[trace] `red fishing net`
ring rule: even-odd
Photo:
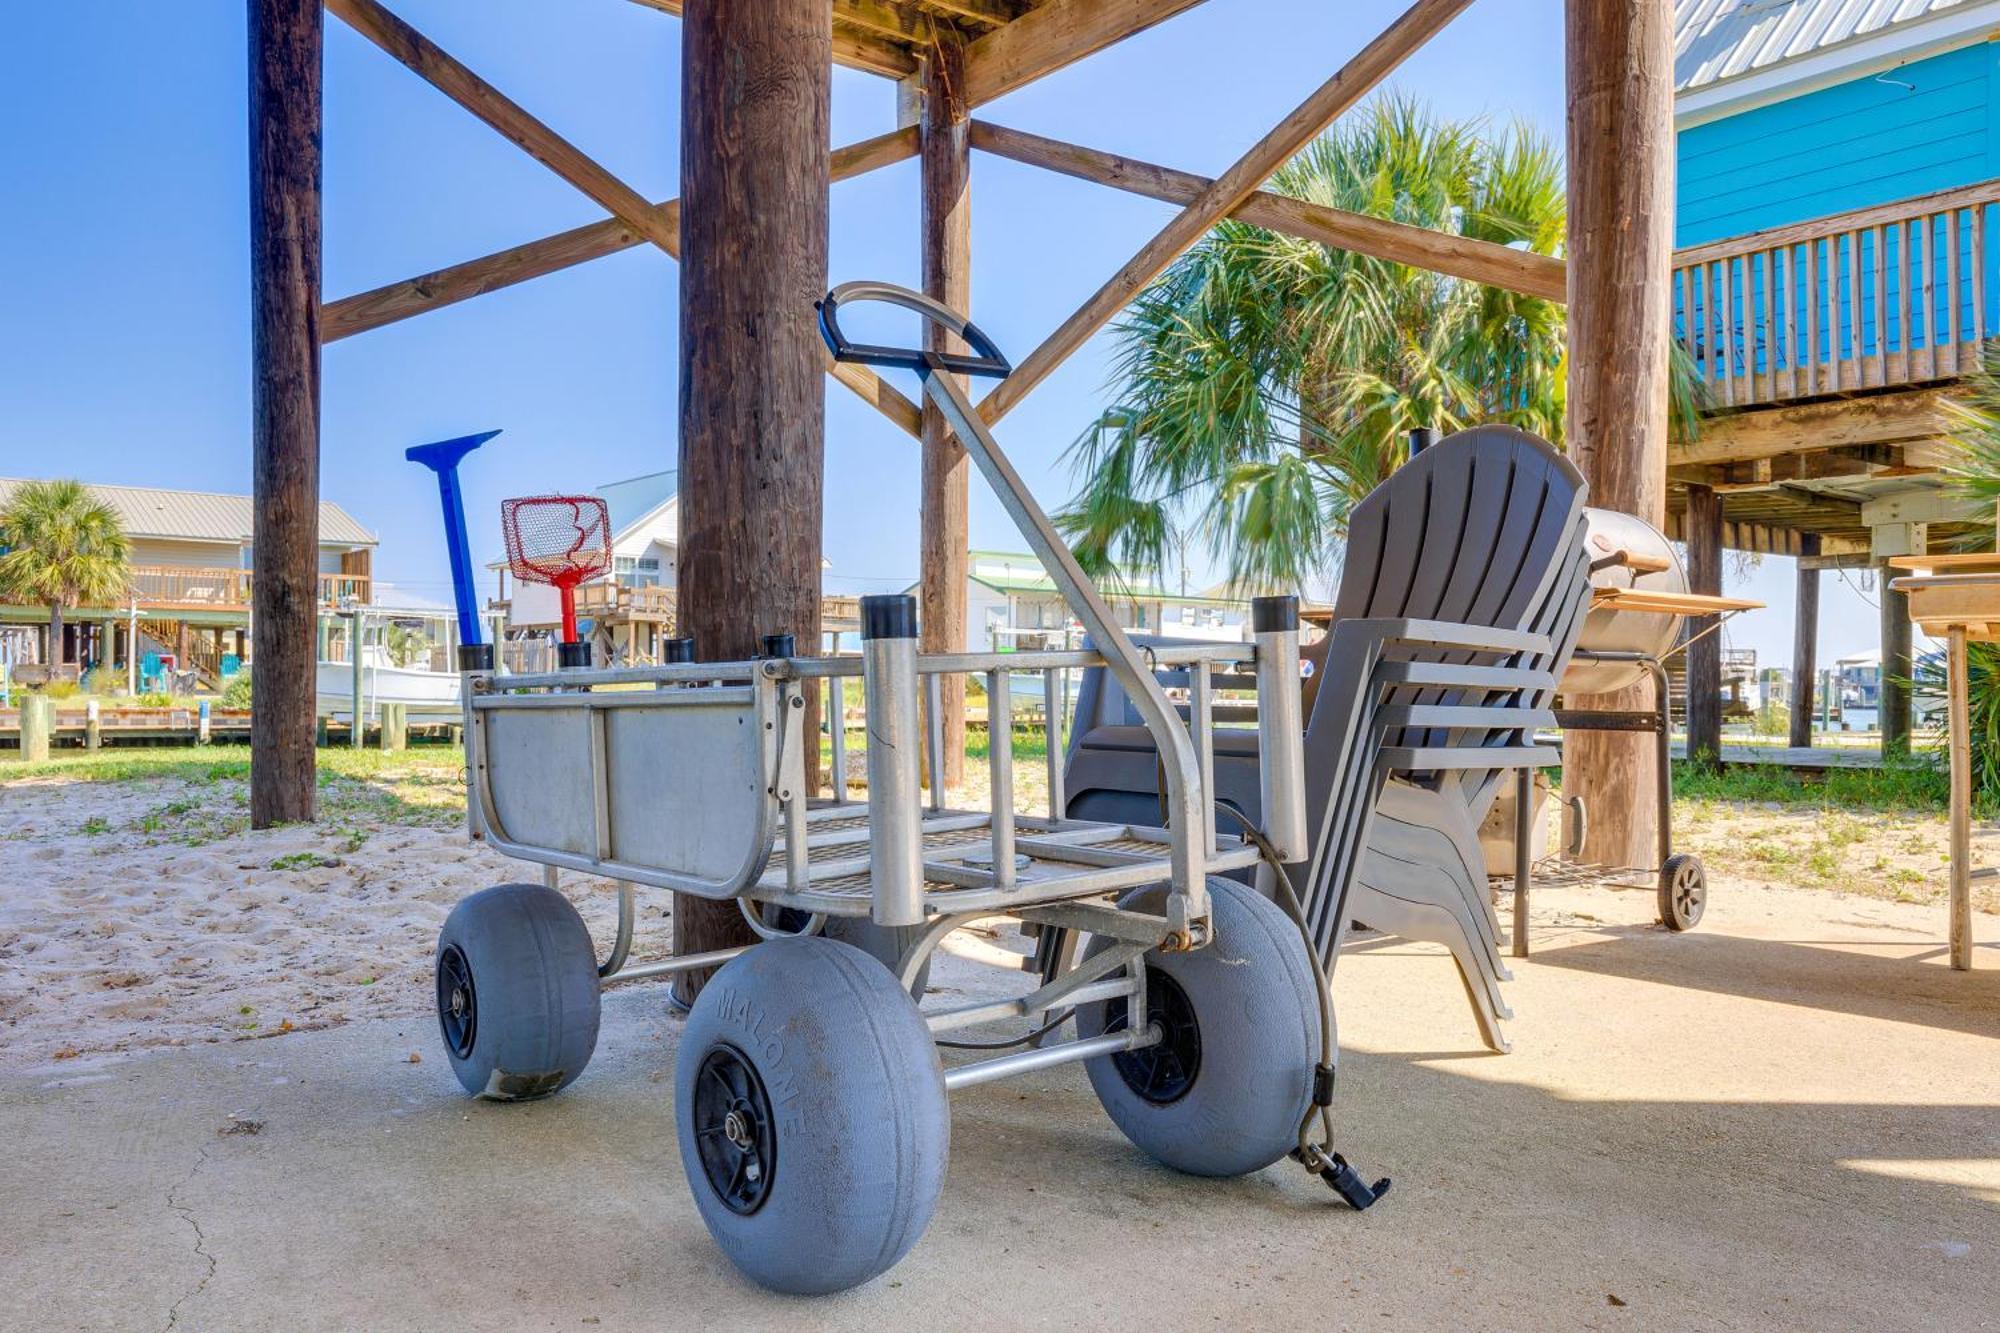
[[[501,506],[509,569],[523,582],[555,586],[561,593],[564,641],[575,642],[574,588],[609,569],[612,563],[611,536],[607,504],[596,496],[551,495],[506,499]]]

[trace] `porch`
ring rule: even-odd
[[[1884,569],[1889,558],[1954,548],[1967,539],[1991,540],[1994,518],[1951,494],[1945,475],[1950,398],[1980,362],[1983,342],[2000,330],[2000,264],[1987,245],[1990,218],[2000,201],[1998,178],[1684,248],[1675,254],[1671,297],[1676,336],[1706,399],[1696,435],[1669,446],[1668,533],[1688,544],[1693,591],[1718,592],[1722,549],[1797,557],[1800,581],[1792,676],[1792,746],[1811,744],[1818,574],[1826,568]],[[1884,591],[1880,599],[1883,660],[1900,680],[1910,676],[1911,629],[1902,595]],[[1888,691],[1881,711],[1885,749],[1903,743],[1909,732],[1908,692]],[[1713,660],[1691,662],[1695,694],[1714,697],[1721,688]]]
[[[135,636],[142,656],[151,642],[197,685],[217,686],[235,664],[247,660],[251,598],[251,571],[227,567],[136,565],[128,567],[129,587],[120,604],[71,608],[65,612],[62,644],[46,643],[47,607],[0,604],[0,626],[20,627],[26,633],[14,636],[26,647],[11,654],[21,660],[47,665],[59,677],[75,678],[84,668],[108,663],[123,667],[131,658]],[[373,602],[372,578],[364,574],[332,573],[320,575],[320,607],[328,611]]]

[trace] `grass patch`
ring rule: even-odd
[[[1940,812],[1948,807],[1949,777],[1941,768],[1915,762],[1876,768],[1834,768],[1817,775],[1804,775],[1776,765],[1730,765],[1716,770],[1678,763],[1674,769],[1674,794],[1678,801],[1759,803],[1863,812]],[[1995,812],[1981,809],[1984,816]]]
[[[120,751],[73,752],[36,764],[0,763],[0,786],[17,779],[62,779],[84,782],[179,782],[193,789],[146,811],[128,827],[148,842],[197,846],[246,830],[250,752],[246,745],[195,749],[163,747]],[[371,823],[446,828],[463,822],[465,805],[462,754],[456,749],[439,747],[395,753],[332,746],[318,750],[318,818],[336,852],[356,852],[367,840]],[[111,832],[100,818],[85,827],[87,833]]]

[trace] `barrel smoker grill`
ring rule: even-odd
[[[1635,516],[1594,507],[1586,511],[1587,545],[1592,561],[1593,604],[1580,633],[1575,654],[1560,683],[1560,702],[1614,693],[1649,680],[1654,684],[1654,707],[1634,710],[1556,707],[1556,722],[1563,731],[1639,732],[1655,737],[1658,866],[1651,868],[1661,922],[1670,930],[1685,931],[1698,923],[1706,906],[1706,872],[1698,855],[1674,852],[1672,826],[1670,699],[1664,661],[1699,638],[1718,631],[1725,616],[1758,605],[1754,602],[1692,594],[1679,553],[1663,533]],[[1528,888],[1538,866],[1533,856],[1517,860],[1517,847],[1532,847],[1537,803],[1532,773],[1521,772],[1510,809],[1499,809],[1481,832],[1490,861],[1514,867],[1517,921],[1524,918]],[[1618,799],[1621,794],[1565,791],[1563,856],[1538,863],[1544,881],[1647,887],[1633,878],[1650,868],[1592,865],[1573,858],[1581,848],[1591,799]],[[1527,957],[1527,932],[1513,931],[1513,953]],[[1688,633],[1690,616],[1710,620]]]

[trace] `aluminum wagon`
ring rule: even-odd
[[[1336,1057],[1330,993],[1282,869],[1307,847],[1295,600],[1261,600],[1253,643],[1137,649],[1119,628],[970,405],[953,374],[1005,376],[1008,365],[975,325],[920,294],[880,284],[847,284],[821,303],[821,327],[837,358],[915,370],[1091,636],[1092,651],[919,654],[912,598],[864,598],[862,654],[511,675],[469,670],[463,678],[472,832],[508,855],[547,868],[543,881],[490,887],[457,905],[437,944],[438,1016],[453,1068],[468,1092],[500,1100],[548,1096],[576,1080],[592,1054],[603,987],[720,966],[693,1003],[679,1047],[673,1114],[687,1180],[715,1242],[755,1282],[793,1293],[840,1291],[886,1271],[916,1242],[934,1209],[949,1159],[948,1091],[1079,1060],[1114,1123],[1154,1158],[1194,1175],[1237,1176],[1292,1156],[1361,1208],[1378,1194],[1326,1145]],[[1362,822],[1392,769],[1451,769],[1462,738],[1466,765],[1494,763],[1496,736],[1520,737],[1540,716],[1508,706],[1532,673],[1505,661],[1548,647],[1533,636],[1501,635],[1501,665],[1412,668],[1411,652],[1484,647],[1491,630],[1426,622],[1376,621],[1354,640],[1352,762],[1338,804]],[[1095,665],[1119,681],[1157,744],[1165,777],[1165,827],[1065,818],[1015,807],[1010,716],[1016,677],[1040,676],[1054,716],[1064,675]],[[1024,993],[1004,1001],[938,1006],[919,1003],[929,958],[951,931],[995,917],[1081,941],[1051,966],[1022,965]],[[990,804],[954,809],[921,783],[921,752],[937,733],[920,725],[919,700],[952,673],[981,680],[991,707]],[[1258,827],[1217,826],[1209,673],[1254,676],[1264,760]],[[643,887],[738,901],[758,944],[654,961],[631,957],[635,898]],[[847,739],[836,725],[833,801],[806,789],[807,692],[859,677],[865,707],[865,798],[848,800]],[[965,339],[970,356],[853,343],[840,333],[839,310],[866,301],[903,307]],[[601,954],[553,879],[563,869],[609,877],[621,885],[619,930]],[[944,1067],[935,1042],[974,1026],[1013,1019],[1032,1026],[1003,1052]],[[1403,701],[1442,672],[1466,684],[1448,718]],[[1185,719],[1155,678],[1161,666],[1182,666],[1195,681]],[[1418,744],[1396,739],[1428,721],[1453,728]],[[1222,875],[1262,864],[1262,892]]]

